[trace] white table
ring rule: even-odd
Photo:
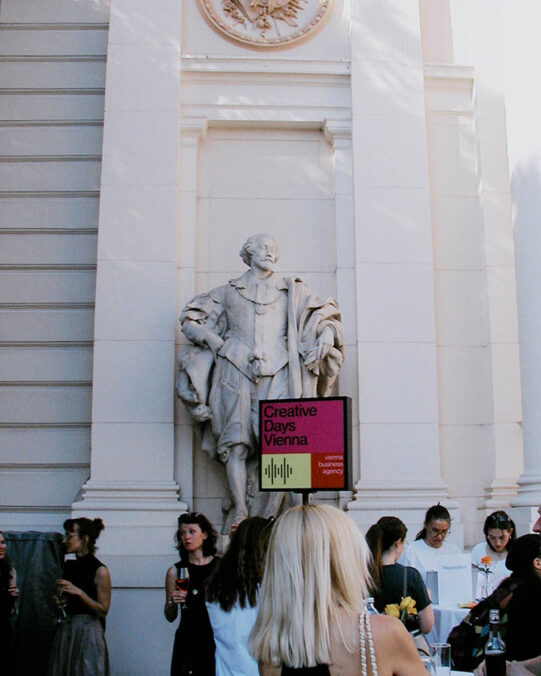
[[[446,642],[449,634],[453,627],[459,624],[470,611],[469,609],[462,609],[457,606],[442,606],[435,604],[433,605],[435,620],[434,626],[432,630],[427,636],[429,643]]]

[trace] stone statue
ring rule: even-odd
[[[259,400],[328,396],[343,362],[343,332],[339,310],[335,299],[321,301],[299,278],[285,278],[273,270],[278,259],[276,242],[270,235],[258,234],[248,238],[239,254],[249,268],[243,275],[193,299],[183,309],[180,319],[183,332],[192,344],[181,348],[178,358],[177,392],[196,422],[202,424],[202,447],[225,464],[232,510],[225,522],[236,523],[249,515],[276,513],[280,500],[271,496],[265,508],[262,502],[267,496],[257,495],[257,460],[254,456],[258,441]]]

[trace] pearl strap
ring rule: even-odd
[[[372,676],[378,676],[378,673],[373,638],[370,621],[370,616],[364,608],[359,617],[360,646],[361,664],[362,676],[368,676],[367,643],[368,645],[368,651]]]

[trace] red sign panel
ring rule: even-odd
[[[295,399],[261,401],[259,426],[261,454],[260,471],[260,490],[292,491],[345,490],[350,489],[351,399],[347,397]]]

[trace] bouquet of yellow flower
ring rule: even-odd
[[[402,597],[400,604],[387,604],[384,610],[385,614],[393,616],[401,620],[401,621],[409,631],[418,627],[418,612],[416,606],[416,601],[408,596],[406,597]]]

